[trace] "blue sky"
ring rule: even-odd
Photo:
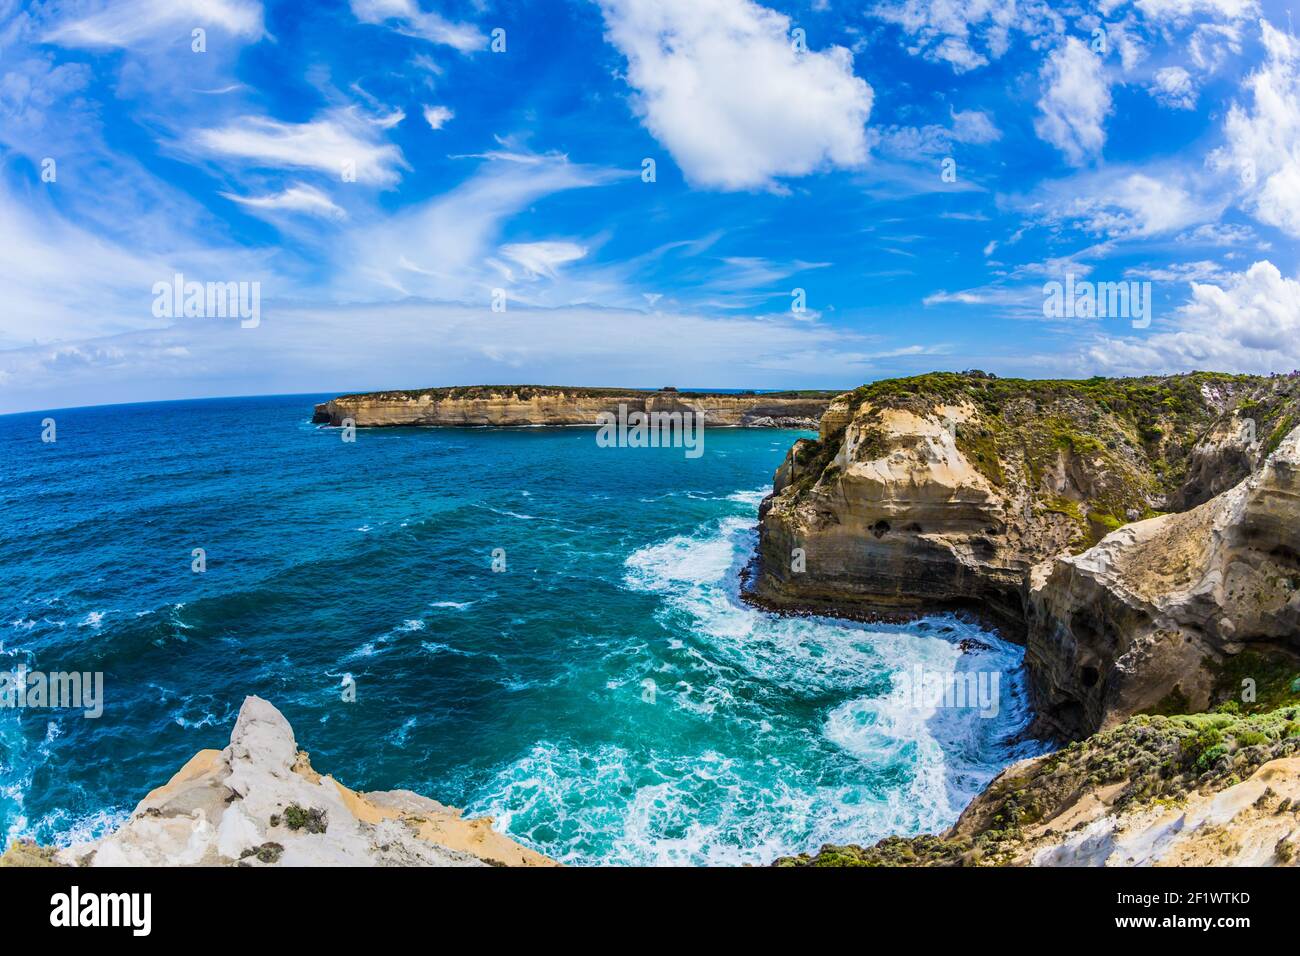
[[[1077,376],[1190,370],[1288,371],[1300,365],[1300,47],[1287,0],[1112,0],[1064,5],[1008,0],[758,3],[751,0],[343,0],[306,3],[247,0],[128,0],[25,4],[0,1],[0,411],[173,398],[499,382],[640,386],[847,387],[887,375],[977,367],[1004,374]],[[1077,280],[1151,282],[1154,319],[1044,317],[1044,283]],[[160,317],[154,289],[180,272],[189,281],[258,283],[260,310],[255,328],[223,316]]]

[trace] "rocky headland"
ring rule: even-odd
[[[462,386],[456,387],[390,391],[340,396],[315,407],[313,422],[339,426],[348,418],[358,427],[409,426],[553,426],[596,425],[602,413],[618,414],[621,405],[630,412],[701,412],[706,427],[774,427],[815,429],[823,412],[838,393],[813,391],[740,393],[680,391],[670,387],[658,390],[610,389],[533,386]]]
[[[797,440],[774,475],[774,490],[761,505],[757,554],[746,576],[746,599],[783,612],[897,618],[949,609],[977,616],[1022,645],[1036,720],[1032,735],[1055,740],[1061,749],[1007,767],[943,834],[888,838],[871,847],[835,846],[778,861],[779,865],[1295,865],[1300,856],[1300,375],[1266,377],[1209,373],[1125,379],[1022,381],[968,371],[880,381],[846,393],[716,394],[518,387],[445,389],[344,396],[316,408],[317,421],[359,425],[586,425],[621,404],[640,411],[703,410],[712,425],[818,424],[818,438]],[[0,861],[7,865],[555,865],[551,861],[443,804],[407,791],[358,793],[313,770],[283,716],[265,700],[247,698],[226,749],[201,751],[168,782],[144,798],[126,823],[99,841],[57,850],[16,842]]]
[[[278,709],[259,697],[244,700],[227,748],[197,752],[168,782],[147,794],[124,824],[102,839],[61,849],[16,842],[0,860],[0,865],[104,866],[556,866],[554,862],[493,830],[491,818],[463,819],[460,811],[410,791],[357,792],[312,769],[308,754],[298,748],[292,728]]]
[[[1072,746],[1004,771],[946,835],[884,842],[874,848],[834,847],[786,863],[1259,863],[1292,861],[1300,743],[1300,393],[1300,378],[1194,373],[1180,376],[1072,381],[1013,380],[971,371],[876,382],[836,398],[822,417],[818,439],[797,442],[774,477],[774,490],[761,507],[759,549],[748,583],[750,600],[768,608],[844,615],[897,617],[945,608],[974,613],[1026,647],[1025,662],[1037,718],[1033,732]]]

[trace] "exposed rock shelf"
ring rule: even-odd
[[[261,698],[248,697],[242,705],[228,748],[200,751],[164,785],[147,794],[123,826],[99,840],[56,851],[16,842],[4,859],[9,865],[176,866],[215,865],[272,866],[479,866],[483,865],[552,866],[556,863],[493,830],[490,818],[464,819],[459,811],[408,790],[358,793],[313,770],[307,754],[298,749],[290,724],[276,708]]]
[[[538,426],[595,425],[603,412],[617,415],[621,404],[630,412],[703,412],[705,426],[787,427],[814,428],[836,392],[815,391],[755,393],[680,392],[670,388],[656,391],[529,386],[469,386],[345,395],[316,406],[313,421],[339,426],[348,418],[358,427],[403,426]]]

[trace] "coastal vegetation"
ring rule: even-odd
[[[1010,767],[979,796],[948,833],[888,838],[870,846],[825,846],[819,853],[783,858],[778,865],[973,865],[1103,861],[1108,845],[1142,856],[1142,846],[1179,846],[1185,860],[1287,863],[1296,858],[1291,821],[1300,806],[1300,709],[1300,658],[1294,609],[1300,589],[1300,560],[1293,545],[1300,466],[1300,375],[1253,376],[1206,372],[1125,379],[1047,380],[1005,379],[973,371],[929,374],[866,384],[832,403],[817,441],[797,445],[762,512],[757,600],[773,608],[813,605],[831,614],[946,603],[998,609],[1009,636],[1027,641],[1026,665],[1040,733],[1060,741],[1060,751]],[[1224,837],[1161,816],[1164,809],[1184,807],[1196,822],[1208,817],[1209,800],[1249,783],[1253,810],[1232,813]],[[787,575],[777,558],[793,546],[806,549],[806,573]],[[1276,842],[1276,852],[1259,858],[1260,839]],[[1089,843],[1090,826],[1115,840]]]
[[[886,838],[869,847],[827,845],[817,853],[779,859],[777,866],[1003,865],[1013,862],[1045,832],[1045,826],[1079,804],[1082,797],[1106,791],[1109,812],[1116,815],[1151,807],[1177,807],[1195,793],[1214,793],[1240,783],[1268,762],[1300,755],[1300,707],[1300,703],[1249,716],[1229,711],[1177,716],[1135,716],[1118,727],[1071,744],[1054,753],[1011,767],[980,795],[949,834]],[[1279,798],[1272,810],[1296,815],[1300,805],[1287,798]]]

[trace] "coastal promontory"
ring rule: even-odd
[[[1026,646],[1025,664],[1036,720],[1032,734],[1066,744],[1061,750],[1014,764],[993,781],[947,833],[881,841],[872,847],[836,846],[780,861],[786,865],[1295,865],[1300,834],[1300,402],[1300,377],[1200,373],[1163,377],[1044,381],[1005,379],[977,373],[942,373],[874,383],[836,398],[823,417],[818,439],[797,441],[775,476],[773,492],[761,506],[759,548],[749,598],[765,607],[848,616],[907,616],[945,608],[975,614]]]
[[[340,396],[315,407],[313,422],[338,426],[348,421],[358,427],[406,426],[561,426],[596,425],[603,414],[619,415],[620,406],[628,413],[702,413],[705,427],[777,427],[814,429],[837,391],[732,392],[682,391],[670,387],[653,390],[536,386],[498,386],[484,385],[373,392]]]

